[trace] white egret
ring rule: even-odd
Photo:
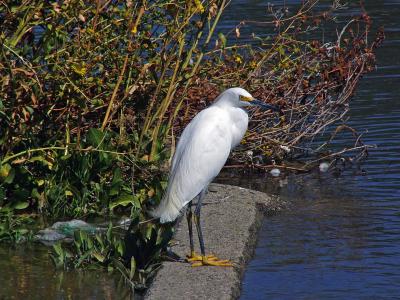
[[[233,265],[227,260],[220,260],[212,255],[205,255],[204,243],[200,223],[200,214],[202,202],[208,186],[219,173],[226,161],[232,149],[240,143],[248,127],[248,114],[244,107],[249,106],[258,106],[268,109],[276,109],[276,108],[253,98],[247,91],[241,88],[230,88],[222,93],[211,106],[198,113],[184,130],[179,140],[173,159],[169,177],[168,186],[158,207],[151,213],[155,217],[160,218],[160,223],[173,222],[180,214],[182,209],[187,206],[187,217],[191,251],[187,261],[193,262],[192,266],[208,265],[219,266],[229,266]],[[192,228],[192,217],[196,225],[201,251],[201,255],[197,255],[194,251]],[[198,199],[193,216],[191,207],[192,201],[197,195]]]

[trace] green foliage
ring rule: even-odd
[[[33,233],[31,228],[34,221],[29,215],[20,215],[16,217],[13,211],[19,209],[18,207],[12,207],[6,206],[1,208],[0,209],[0,242],[5,241],[12,241],[17,243],[32,239]],[[23,207],[23,205],[19,207]]]
[[[54,216],[66,216],[75,217],[90,214],[106,213],[110,202],[132,192],[129,183],[123,175],[121,168],[129,169],[128,158],[123,157],[110,149],[113,141],[106,135],[101,136],[96,129],[91,129],[83,139],[87,140],[81,144],[90,150],[78,151],[70,150],[66,147],[63,151],[50,149],[39,152],[20,163],[20,157],[11,162],[1,165],[0,177],[1,201],[7,204],[9,208],[22,209],[29,207],[47,212]],[[100,135],[104,144],[100,144],[99,139]],[[91,147],[96,151],[91,151]]]
[[[96,234],[94,237],[85,231],[78,230],[74,232],[74,242],[68,247],[57,242],[53,247],[53,252],[52,256],[53,261],[57,267],[71,268],[78,268],[96,265],[108,264],[114,258],[122,258],[124,251],[124,244],[119,238],[113,235],[111,225],[108,229],[106,234]]]
[[[0,207],[14,211],[9,215],[18,220],[20,213],[39,213],[50,216],[54,219],[113,213],[126,209],[134,212],[143,210],[148,203],[156,204],[162,192],[163,166],[171,156],[165,147],[176,113],[167,113],[172,107],[175,90],[179,87],[187,87],[199,70],[198,66],[225,4],[225,0],[202,3],[198,1],[111,1],[107,2],[71,0],[58,2],[38,1],[13,1],[0,3],[0,140]]]
[[[73,0],[60,2],[36,1],[14,1],[0,3],[0,25],[2,29],[0,37],[0,114],[7,117],[0,119],[1,138],[0,147],[2,155],[8,156],[30,148],[49,147],[76,143],[79,149],[82,134],[91,128],[101,128],[102,132],[107,126],[120,133],[126,129],[139,138],[130,150],[134,155],[151,154],[152,158],[158,156],[162,144],[167,136],[161,129],[166,112],[171,105],[175,88],[187,85],[198,71],[189,64],[190,60],[199,61],[203,59],[203,50],[209,41],[226,1],[209,1],[203,6],[200,1],[126,1],[118,0],[106,2]],[[121,116],[130,123],[121,122]]]
[[[109,271],[117,270],[132,287],[138,289],[146,287],[146,281],[150,278],[160,261],[160,255],[161,251],[168,243],[172,236],[172,231],[171,227],[159,228],[153,224],[149,223],[143,224],[139,224],[139,217],[136,217],[133,221],[128,232],[123,237],[115,233],[111,223],[105,233],[97,234],[93,236],[84,231],[75,231],[74,236],[73,244],[64,244],[58,243],[53,246],[53,252],[51,256],[56,267],[61,268],[103,268]]]

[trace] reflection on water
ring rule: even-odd
[[[32,247],[19,245],[14,248],[7,249],[4,247],[0,247],[0,299],[131,299],[130,290],[123,283],[118,276],[108,274],[102,271],[56,271],[48,255],[49,249],[50,248],[36,245]]]
[[[367,172],[365,176],[355,176],[351,170],[336,178],[331,174],[314,173],[301,176],[289,176],[286,184],[279,188],[279,180],[266,176],[255,175],[251,178],[229,178],[222,176],[219,181],[279,194],[289,203],[288,210],[265,220],[260,234],[255,256],[249,265],[243,284],[242,299],[324,299],[328,298],[351,299],[367,298],[371,299],[396,298],[400,296],[400,89],[400,1],[366,1],[366,8],[376,25],[384,25],[387,39],[378,53],[378,70],[364,77],[352,102],[349,124],[360,132],[364,132],[364,143],[377,145],[377,149],[371,149],[369,157],[363,167]],[[265,14],[266,1],[233,1],[226,19],[227,28],[244,18],[261,20]],[[285,1],[290,6],[300,1]],[[350,15],[356,10],[349,9],[346,13]],[[250,29],[265,32],[266,28]],[[283,1],[269,1],[282,5]],[[344,137],[337,145],[344,143]],[[237,20],[231,20],[232,14]]]

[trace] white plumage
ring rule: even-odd
[[[188,205],[187,216],[190,246],[190,253],[187,257],[187,261],[191,263],[193,267],[205,265],[229,267],[233,264],[228,260],[221,260],[213,255],[206,255],[200,220],[201,207],[207,186],[218,174],[224,165],[231,151],[242,139],[247,129],[248,123],[248,114],[242,107],[254,105],[270,109],[277,109],[254,99],[246,90],[239,88],[231,88],[222,93],[216,100],[214,104],[197,114],[184,130],[180,138],[173,159],[167,189],[159,206],[151,213],[155,217],[160,218],[161,223],[174,221],[179,215],[183,207]],[[194,249],[192,224],[193,220],[196,226],[201,252],[200,256],[195,253]],[[192,212],[192,201],[198,195],[194,216]]]
[[[228,157],[230,152],[242,139],[247,129],[248,123],[248,114],[243,108],[244,106],[255,105],[261,105],[248,92],[241,88],[231,88],[222,93],[216,100],[214,104],[198,113],[183,131],[177,146],[173,159],[167,189],[160,204],[151,214],[155,217],[159,217],[161,223],[174,221],[179,215],[183,207],[189,203],[195,197],[201,193],[218,174],[224,165]]]

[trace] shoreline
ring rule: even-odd
[[[234,267],[216,267],[210,266],[192,268],[189,263],[169,262],[163,262],[162,267],[156,275],[144,299],[236,299],[240,297],[242,279],[247,264],[254,254],[259,230],[265,215],[271,215],[283,209],[284,205],[279,198],[260,192],[239,187],[219,184],[211,184],[203,203],[201,219],[206,250],[206,254],[213,254],[222,259],[229,259],[234,263]],[[181,257],[185,257],[190,251],[186,219],[182,218],[176,228],[174,237],[175,245],[170,249]],[[195,252],[200,253],[196,231],[194,232]]]

